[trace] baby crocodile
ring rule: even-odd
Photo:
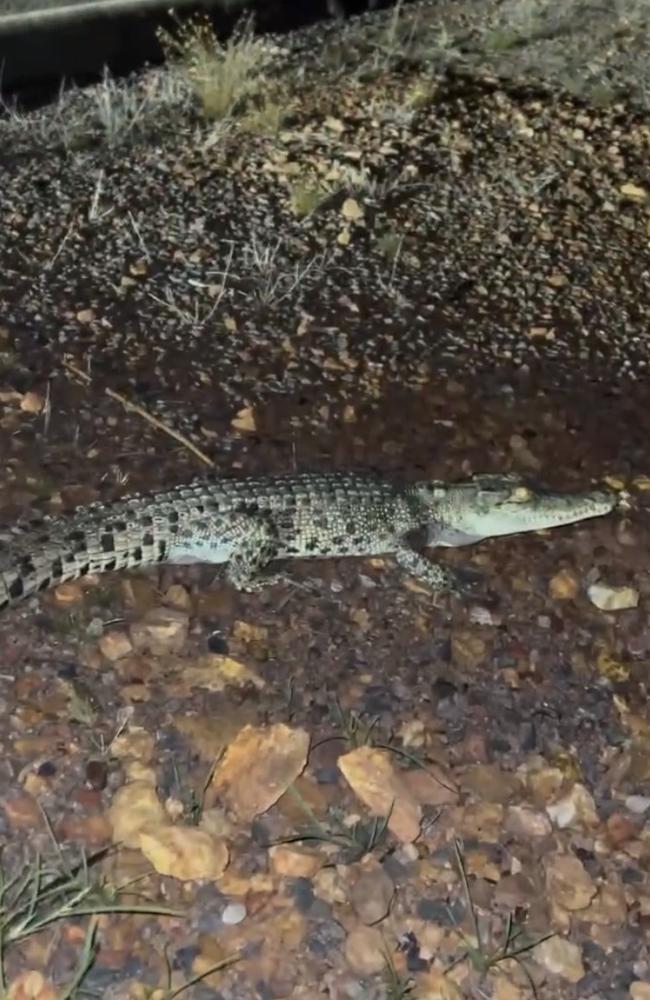
[[[400,483],[376,475],[340,472],[204,479],[165,491],[133,495],[111,503],[94,503],[68,514],[17,525],[0,535],[0,610],[38,592],[86,575],[165,563],[226,563],[226,579],[238,589],[252,591],[282,579],[268,571],[270,563],[278,559],[392,555],[403,569],[435,591],[455,590],[459,583],[455,574],[422,556],[415,546],[460,546],[491,537],[552,528],[611,512],[618,502],[617,493],[603,488],[571,494],[534,489],[517,476],[479,475],[458,483],[435,481]]]

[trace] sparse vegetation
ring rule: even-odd
[[[382,233],[377,240],[377,249],[392,265],[399,256],[403,242],[404,237],[399,234],[394,230],[390,229]]]
[[[195,974],[175,989],[172,985],[172,971],[169,962],[167,963],[168,977],[168,984],[166,989],[154,991],[150,1000],[174,1000],[182,995],[193,986],[208,979],[212,975],[234,964],[239,961],[240,956],[235,954],[215,963],[207,969]]]
[[[280,100],[276,100],[273,96],[264,95],[258,102],[254,102],[250,108],[241,118],[240,127],[245,130],[260,135],[275,136],[280,130],[288,114],[288,110]]]
[[[37,856],[19,866],[13,874],[8,874],[0,857],[0,999],[12,993],[6,970],[7,954],[14,946],[62,921],[90,917],[76,969],[70,981],[58,991],[57,1000],[74,1000],[80,995],[79,990],[94,965],[98,949],[98,915],[105,914],[183,916],[182,912],[145,901],[141,904],[134,903],[133,880],[117,886],[94,874],[109,851],[104,849],[88,857],[82,852],[71,863],[62,852],[45,817],[55,850],[53,857],[47,860]],[[164,987],[150,990],[145,986],[141,997],[153,1000],[174,1000],[192,986],[239,960],[238,954],[226,957],[177,986],[172,985],[172,969],[166,954],[167,982]]]
[[[331,740],[344,740],[349,750],[357,749],[362,746],[371,746],[392,753],[420,769],[427,770],[426,762],[416,754],[406,750],[392,742],[390,734],[385,740],[375,737],[380,717],[367,718],[351,709],[347,710],[342,709],[339,702],[335,701],[331,710],[332,719],[341,732],[313,744],[315,748]],[[437,781],[441,780],[434,775]]]
[[[297,217],[302,219],[310,216],[331,196],[332,191],[323,186],[315,177],[313,180],[297,181],[289,186],[291,209]]]
[[[159,40],[170,62],[182,68],[199,101],[204,116],[208,119],[223,119],[242,109],[249,99],[259,94],[264,83],[266,72],[275,57],[276,50],[266,40],[254,37],[251,17],[239,22],[228,41],[223,45],[219,40],[209,19],[206,15],[193,17],[178,25],[175,35],[161,28],[158,33]]]
[[[76,973],[61,995],[62,999],[72,997],[94,962],[96,950],[97,915],[109,913],[133,914],[137,913],[182,916],[181,913],[150,903],[140,905],[121,903],[120,898],[130,887],[126,885],[113,886],[93,874],[108,851],[102,851],[88,857],[83,853],[71,864],[52,838],[57,852],[49,861],[38,856],[18,866],[15,872],[8,874],[0,858],[0,990],[3,996],[7,988],[6,957],[11,948],[60,921],[91,917]]]
[[[633,0],[619,0],[609,12],[599,4],[561,4],[555,0],[516,0],[487,11],[470,24],[451,22],[443,24],[425,8],[409,8],[400,0],[390,10],[377,15],[376,25],[361,34],[354,21],[341,21],[337,35],[325,43],[316,73],[328,68],[332,77],[345,68],[351,85],[392,72],[400,63],[420,73],[392,109],[387,105],[383,113],[407,124],[417,110],[431,103],[437,88],[436,75],[442,67],[461,66],[465,74],[487,63],[503,77],[523,75],[555,86],[603,107],[619,99],[624,90],[637,105],[648,107],[650,82],[642,39],[650,29],[648,6]],[[254,36],[251,18],[240,20],[229,40],[220,42],[207,16],[186,19],[176,30],[158,33],[169,64],[130,80],[116,80],[108,74],[95,86],[62,90],[55,104],[23,115],[10,105],[0,108],[0,133],[9,148],[30,147],[61,148],[70,154],[86,153],[99,143],[111,147],[161,133],[187,117],[195,104],[205,119],[220,123],[236,121],[246,131],[269,136],[277,135],[292,107],[292,71],[278,61],[278,47],[265,38]],[[319,191],[307,185],[295,194],[296,215],[307,217],[319,203]],[[626,39],[626,57],[610,52],[611,38]],[[585,23],[590,25],[589,44],[584,43]],[[221,132],[212,136],[209,145],[221,138]]]
[[[335,700],[330,711],[333,723],[339,731],[338,735],[329,738],[344,740],[349,750],[368,745],[375,745],[372,736],[379,722],[379,716],[367,718],[352,709],[344,710],[339,701]]]
[[[243,263],[245,273],[251,277],[255,297],[261,306],[276,305],[289,297],[306,282],[310,275],[321,272],[326,267],[328,258],[326,253],[318,254],[296,262],[287,261],[286,256],[282,254],[283,240],[280,238],[273,242],[265,242],[255,231],[243,248]]]
[[[533,940],[528,939],[523,927],[517,927],[512,914],[508,917],[505,934],[502,942],[492,949],[488,949],[483,939],[475,906],[472,897],[460,843],[455,839],[454,848],[457,868],[463,888],[468,909],[471,915],[473,930],[473,941],[460,932],[466,947],[465,953],[458,957],[447,971],[467,959],[481,980],[491,971],[510,960],[516,963],[523,973],[534,998],[537,998],[536,985],[521,957],[530,952],[545,941],[555,936],[555,931]]]
[[[185,110],[188,104],[189,90],[181,75],[172,69],[168,72],[154,74],[149,78],[148,85],[139,89],[130,81],[117,81],[105,69],[102,84],[89,90],[91,119],[99,123],[105,143],[110,146],[119,144],[132,135],[145,131],[147,120],[153,112],[162,108],[174,108]]]
[[[0,106],[0,134],[16,147],[21,142],[47,149],[61,150],[70,155],[82,153],[99,144],[114,147],[164,130],[169,124],[170,113],[186,115],[192,98],[192,92],[187,80],[173,67],[168,69],[152,71],[135,80],[116,80],[106,71],[101,83],[81,89],[74,87],[61,89],[57,100],[51,105],[25,114],[8,104]]]
[[[402,976],[397,970],[391,955],[386,950],[385,955],[385,963],[383,976],[385,992],[385,1000],[417,1000],[414,993],[414,981],[408,976]]]
[[[366,822],[356,822],[351,826],[346,825],[342,817],[337,811],[333,811],[330,822],[326,823],[318,819],[311,807],[305,800],[296,787],[291,785],[288,792],[309,820],[308,826],[295,834],[278,840],[277,843],[297,843],[311,841],[330,843],[341,849],[340,862],[349,864],[354,863],[380,846],[385,841],[392,810],[384,817],[376,816]]]
[[[172,757],[172,766],[177,795],[184,808],[184,814],[191,825],[195,826],[199,824],[203,815],[205,806],[205,798],[220,758],[215,759],[211,764],[202,782],[199,792],[193,786],[183,781],[175,761]]]

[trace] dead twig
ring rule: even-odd
[[[47,271],[51,270],[64,248],[74,229],[76,220],[74,218],[69,224],[63,237],[51,259],[45,264],[45,268]]]
[[[107,396],[119,402],[126,410],[136,413],[147,422],[169,436],[173,438],[190,451],[205,464],[213,469],[215,463],[186,437],[178,431],[170,427],[138,404],[134,403],[121,394],[105,386],[104,392]],[[86,385],[92,385],[92,378],[73,364],[65,360],[61,363],[66,371],[80,379]]]

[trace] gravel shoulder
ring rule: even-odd
[[[144,897],[175,913],[99,916],[96,955],[83,952],[87,921],[75,913],[34,933],[20,924],[21,898],[5,895],[3,957],[7,996],[54,999],[89,958],[83,987],[111,1000],[167,1000],[198,976],[185,995],[199,998],[493,1000],[645,1000],[650,994],[648,899],[650,780],[647,697],[649,576],[647,344],[650,123],[640,93],[597,104],[593,93],[576,97],[531,65],[561,37],[508,45],[496,68],[474,57],[465,7],[437,9],[431,61],[386,56],[392,22],[386,13],[285,38],[267,92],[290,113],[278,126],[267,102],[263,117],[206,125],[179,84],[173,101],[155,74],[134,83],[152,118],[136,117],[120,89],[122,131],[98,130],[85,94],[70,98],[65,121],[4,119],[0,205],[0,518],[5,526],[34,507],[50,511],[181,481],[202,472],[367,467],[406,476],[446,478],[515,470],[566,490],[606,479],[631,493],[631,510],[555,532],[496,540],[439,556],[483,575],[477,598],[434,600],[387,561],[340,560],[290,567],[296,583],[255,595],[236,595],[205,569],[173,569],[66,585],[0,619],[0,833],[6,872],[41,853],[55,865],[120,844],[92,866],[128,909]],[[398,29],[426,41],[431,6],[413,6]],[[610,88],[620,62],[615,44],[607,62]],[[598,49],[606,27],[593,20],[591,34]],[[306,52],[323,58],[300,76]],[[439,18],[456,40],[442,45]],[[593,583],[611,603],[596,607]],[[634,32],[619,47],[636,53]],[[53,908],[37,894],[39,917]]]

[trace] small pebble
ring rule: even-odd
[[[247,914],[246,907],[240,903],[231,903],[226,906],[222,914],[222,923],[229,925],[235,925],[241,923],[245,918]]]
[[[549,583],[549,593],[552,598],[556,600],[573,600],[578,596],[580,588],[579,581],[574,573],[568,568],[562,568],[553,576]]]
[[[650,808],[650,797],[641,795],[630,795],[625,800],[625,805],[628,810],[636,815],[640,815]]]
[[[471,622],[475,624],[488,626],[496,624],[493,614],[488,608],[481,606],[473,606],[469,612],[469,618]]]
[[[101,617],[93,617],[86,627],[86,633],[89,638],[98,638],[103,635],[104,629],[104,623]]]

